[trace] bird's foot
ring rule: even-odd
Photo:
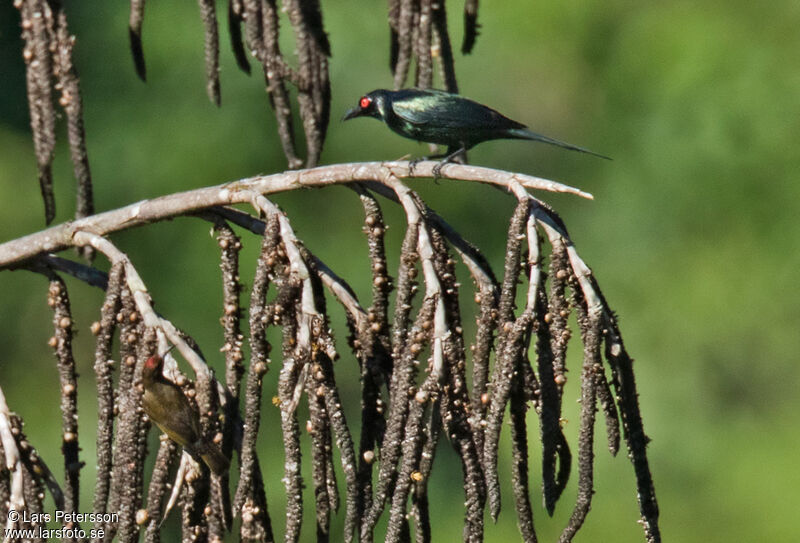
[[[436,158],[444,157],[440,162],[433,167],[432,171],[434,180],[438,180],[441,176],[441,171],[444,165],[455,161],[459,159],[459,157],[465,157],[466,147],[462,146],[454,151],[452,151],[452,147],[448,148],[448,153],[445,155],[440,155]]]
[[[428,157],[419,157],[409,161],[409,174],[412,175],[414,174],[414,170],[415,168],[419,163],[424,161],[428,159]]]
[[[444,160],[435,165],[432,169],[433,177],[434,181],[438,181],[439,178],[441,178],[441,170],[443,166],[449,162],[450,161]]]

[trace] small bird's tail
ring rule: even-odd
[[[514,138],[538,141],[568,149],[596,156],[608,160],[613,160],[609,157],[584,148],[580,147],[558,140],[533,132],[525,128],[516,128],[508,131],[509,135]]]
[[[214,474],[220,475],[226,472],[229,466],[229,461],[215,445],[209,442],[199,441],[192,446],[193,451],[198,455]]]

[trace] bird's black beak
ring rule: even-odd
[[[342,119],[342,121],[345,121],[362,115],[362,110],[358,107],[354,107],[346,112],[346,113]]]

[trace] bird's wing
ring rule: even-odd
[[[421,125],[432,123],[442,128],[465,129],[503,129],[524,128],[522,124],[508,118],[488,107],[463,97],[440,91],[409,91],[407,96],[395,98],[392,103],[392,110],[398,117],[412,124]]]
[[[197,413],[193,410],[180,388],[170,383],[156,382],[150,388],[145,390],[143,401],[145,409],[152,421],[175,442],[184,447],[193,442],[202,434]]]

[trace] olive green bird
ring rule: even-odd
[[[142,379],[144,390],[142,404],[146,414],[171,440],[178,444],[197,461],[201,460],[217,475],[226,473],[230,462],[213,443],[203,437],[198,413],[194,410],[180,387],[163,376],[163,357],[156,355],[148,358],[143,367]]]

